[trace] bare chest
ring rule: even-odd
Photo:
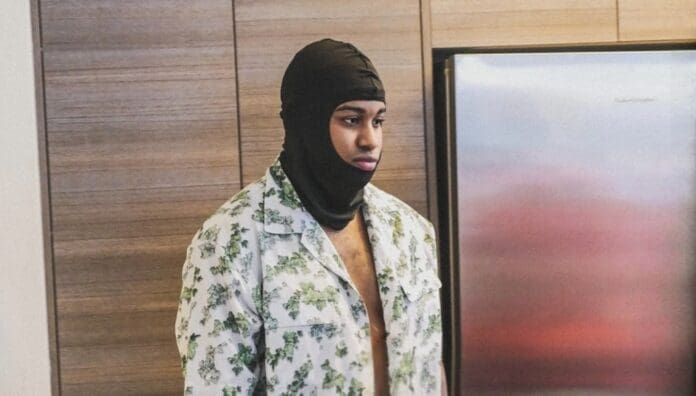
[[[357,229],[354,228],[345,230],[340,233],[330,234],[329,236],[347,271],[353,283],[357,289],[365,304],[371,320],[375,314],[381,315],[381,304],[373,258],[372,257],[371,246],[366,234]]]
[[[386,335],[381,301],[371,247],[364,224],[359,214],[345,229],[339,232],[327,232],[351,279],[362,299],[367,310],[370,328],[375,384],[375,394],[384,395],[389,395],[388,382],[388,354],[386,344]]]

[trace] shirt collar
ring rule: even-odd
[[[266,181],[263,198],[264,202],[264,230],[270,233],[279,234],[302,233],[306,226],[311,222],[316,222],[310,214],[306,211],[289,179],[283,170],[279,160],[277,160],[266,170],[265,181]]]
[[[303,206],[292,184],[282,168],[280,161],[278,159],[267,169],[265,177],[266,183],[264,193],[264,230],[271,233],[277,234],[302,233],[306,227],[315,225],[316,221]],[[375,188],[369,182],[365,187],[363,215],[367,218],[383,218],[387,215],[384,203],[380,201]]]

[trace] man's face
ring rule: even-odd
[[[356,100],[343,103],[336,108],[331,117],[329,126],[331,142],[339,156],[346,162],[364,171],[373,171],[381,154],[382,146],[382,127],[384,120],[386,109],[384,102],[373,100]]]

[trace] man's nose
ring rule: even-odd
[[[374,149],[377,145],[378,133],[377,128],[370,124],[362,127],[358,136],[358,141],[357,143],[360,148],[364,150],[370,150]]]

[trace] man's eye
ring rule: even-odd
[[[383,126],[383,125],[385,121],[384,119],[377,119],[373,120],[374,127],[381,126],[379,127]]]
[[[348,125],[357,125],[359,122],[359,118],[357,117],[346,117],[345,119],[344,117],[344,122]]]

